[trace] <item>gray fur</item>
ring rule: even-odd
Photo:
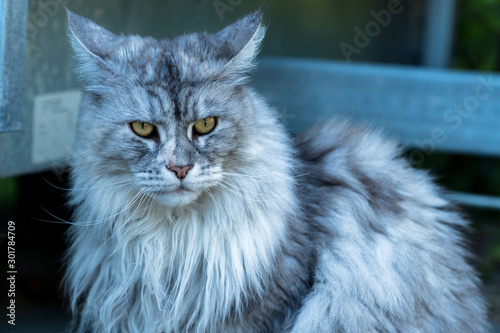
[[[486,331],[486,307],[460,231],[468,225],[452,204],[446,201],[425,172],[411,169],[401,157],[397,144],[384,140],[379,134],[335,118],[291,140],[272,109],[246,84],[263,36],[262,12],[254,13],[216,34],[191,34],[172,40],[117,36],[68,10],[71,41],[79,63],[79,73],[87,82],[79,116],[76,149],[73,161],[71,203],[77,208],[69,234],[66,283],[74,319],[73,330],[81,332],[480,332]],[[192,133],[193,123],[207,117],[218,117],[215,131],[200,137]],[[128,125],[136,120],[156,125],[155,135],[145,139],[134,134]],[[168,168],[169,163],[194,166],[181,181]]]

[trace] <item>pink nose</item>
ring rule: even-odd
[[[189,170],[192,169],[193,166],[192,165],[184,166],[180,167],[171,165],[169,163],[168,169],[176,174],[177,178],[181,180],[185,178],[186,177]]]

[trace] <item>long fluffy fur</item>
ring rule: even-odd
[[[76,225],[71,228],[68,274],[66,278],[70,286],[73,312],[80,313],[80,330],[90,327],[97,332],[129,331],[134,332],[184,331],[215,332],[226,326],[235,331],[246,331],[249,304],[266,300],[274,285],[271,281],[278,272],[274,272],[278,259],[290,260],[282,248],[290,246],[290,237],[300,240],[301,236],[290,234],[294,229],[287,225],[297,211],[297,206],[291,169],[294,164],[282,133],[269,133],[269,138],[261,138],[259,145],[281,157],[279,161],[267,160],[250,161],[246,169],[225,176],[223,188],[211,189],[201,200],[187,207],[168,208],[134,189],[126,179],[120,184],[108,184],[107,176],[91,175],[81,186],[77,185],[88,172],[76,164],[73,171],[75,184],[71,202],[78,207],[75,216]],[[255,324],[272,327],[274,319],[258,318]],[[272,307],[281,308],[283,304],[273,304]],[[85,296],[84,304],[80,304],[81,296]],[[292,263],[292,272],[303,267],[294,268]],[[299,279],[303,273],[296,273]]]
[[[411,169],[401,157],[398,146],[374,132],[335,119],[314,128],[291,141],[272,109],[244,83],[264,32],[256,13],[215,35],[190,35],[171,41],[116,36],[74,14],[68,12],[73,45],[80,61],[80,73],[89,81],[81,108],[72,174],[71,202],[76,208],[73,224],[70,229],[66,280],[71,308],[75,315],[74,330],[82,332],[479,332],[486,330],[486,307],[479,291],[479,281],[469,262],[461,231],[468,224],[424,172]],[[198,156],[188,178],[201,193],[185,202],[164,200],[150,190],[170,184],[165,166],[169,157],[187,161],[189,156]],[[215,103],[221,115],[220,131],[199,139],[197,151],[183,138],[184,119],[202,119]],[[156,122],[161,135],[159,143],[135,138],[123,122],[137,120]]]
[[[305,298],[300,314],[293,327],[293,332],[315,331],[366,332],[376,331],[391,332],[482,332],[486,330],[485,305],[478,289],[479,281],[469,263],[471,256],[465,248],[462,233],[468,223],[461,217],[455,206],[442,198],[442,192],[424,171],[413,170],[402,157],[397,144],[383,139],[381,135],[363,128],[355,127],[337,119],[305,133],[297,139],[299,151],[307,169],[314,170],[304,183],[304,198],[313,223],[322,231],[319,237],[320,252],[313,286]],[[320,140],[328,135],[329,141]]]

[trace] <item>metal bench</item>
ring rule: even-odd
[[[384,130],[388,135],[396,138],[406,147],[412,150],[408,158],[415,167],[421,165],[427,157],[436,151],[488,156],[500,156],[500,76],[486,73],[450,71],[403,66],[392,66],[341,63],[337,62],[282,58],[267,58],[262,60],[254,79],[257,89],[266,96],[274,106],[284,111],[289,128],[296,133],[302,131],[314,122],[339,114]],[[450,193],[451,199],[467,205],[489,208],[500,209],[500,198],[468,193]]]

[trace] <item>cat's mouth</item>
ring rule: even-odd
[[[181,186],[178,187],[173,189],[164,189],[156,191],[154,191],[154,194],[163,195],[182,195],[192,193],[193,191],[181,185]]]
[[[179,186],[178,188],[171,192],[172,193],[181,195],[184,194],[190,193],[193,191],[182,186]]]
[[[153,197],[158,201],[163,204],[171,207],[182,206],[190,203],[198,197],[199,192],[185,187],[186,186],[180,186],[175,188],[167,189],[162,189],[157,191],[151,192],[155,195]]]

